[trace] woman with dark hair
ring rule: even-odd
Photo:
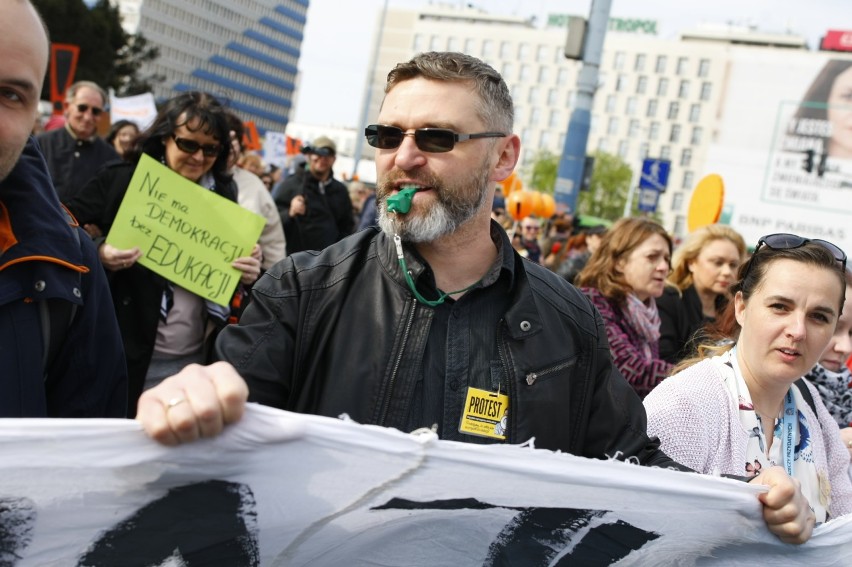
[[[775,234],[762,237],[753,256],[743,265],[730,302],[720,324],[720,334],[699,350],[699,357],[681,364],[682,370],[660,384],[644,401],[648,417],[648,435],[659,437],[662,449],[675,460],[701,473],[754,477],[771,466],[782,466],[789,476],[797,478],[818,523],[852,512],[852,483],[849,476],[849,457],[836,424],[814,387],[801,379],[817,362],[833,335],[844,300],[846,254],[832,243],[786,234]]]
[[[675,252],[667,287],[657,301],[661,322],[660,357],[674,364],[693,355],[696,341],[700,341],[700,335],[707,326],[716,320],[717,315],[723,311],[730,297],[730,287],[735,283],[738,269],[746,255],[746,245],[741,235],[729,226],[715,224],[702,227],[691,233]]]
[[[122,251],[102,241],[99,245],[99,256],[110,277],[112,295],[126,351],[129,375],[129,410],[133,415],[140,393],[188,364],[205,362],[214,336],[227,320],[230,311],[170,282],[136,262],[142,254],[138,247]],[[187,92],[168,101],[150,127],[138,137],[130,161],[106,167],[68,206],[81,224],[94,224],[106,235],[109,231],[129,184],[140,156],[144,153],[159,161],[180,175],[232,201],[236,201],[236,188],[227,170],[230,149],[229,126],[226,110],[212,95],[199,92]],[[255,246],[251,257],[236,258],[232,265],[242,272],[241,283],[252,284],[260,275],[259,247]]]
[[[662,293],[670,267],[672,241],[664,228],[652,220],[640,218],[625,218],[616,222],[603,237],[600,246],[577,277],[576,284],[591,300],[602,316],[614,362],[624,376],[638,394],[643,397],[668,376],[672,365],[659,357],[660,320],[655,301]]]
[[[827,62],[814,80],[805,94],[795,116],[797,132],[817,133],[819,138],[823,138],[824,148],[815,148],[818,153],[825,153],[831,157],[848,159],[852,158],[852,108],[850,104],[850,92],[852,92],[852,60],[831,59]],[[807,125],[803,121],[813,121]]]
[[[140,132],[139,128],[135,123],[128,120],[120,120],[112,125],[109,133],[106,138],[106,140],[124,160],[127,160],[134,146],[135,141]]]

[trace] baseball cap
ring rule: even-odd
[[[313,142],[303,149],[303,153],[314,154],[323,156],[336,155],[336,144],[329,138],[325,136],[318,136]]]

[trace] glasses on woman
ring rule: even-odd
[[[421,151],[433,153],[451,152],[457,142],[461,142],[473,139],[504,137],[508,135],[500,132],[487,132],[468,134],[461,134],[449,129],[437,128],[419,128],[411,132],[407,132],[398,127],[374,124],[365,127],[365,134],[367,141],[371,146],[381,149],[394,149],[399,147],[406,136],[413,136],[416,145]]]
[[[171,136],[179,150],[188,154],[196,154],[200,149],[205,157],[216,157],[222,149],[222,144],[201,144],[193,140],[182,138],[174,134],[171,135]]]
[[[844,270],[846,269],[847,260],[847,256],[845,252],[833,243],[820,239],[811,239],[796,235],[787,233],[777,233],[761,237],[753,254],[756,255],[763,246],[773,250],[787,250],[799,248],[809,243],[813,243],[819,245],[829,251],[833,256],[835,260],[839,262]],[[746,269],[741,279],[745,280],[753,263],[750,261],[746,264]]]

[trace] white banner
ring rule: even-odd
[[[756,495],[762,488],[731,480],[577,457],[519,446],[482,446],[436,440],[434,434],[410,435],[383,428],[250,406],[244,419],[217,438],[171,449],[147,439],[136,422],[117,420],[0,420],[0,566],[224,565],[229,567],[295,565],[709,565],[848,565],[852,552],[852,515],[818,527],[811,541],[803,546],[784,545],[766,530]]]
[[[138,95],[120,98],[115,96],[113,91],[110,91],[110,115],[111,125],[121,120],[128,120],[135,123],[142,132],[153,122],[157,115],[157,111],[154,96],[151,92]]]
[[[287,151],[286,135],[282,132],[266,131],[265,136],[265,140],[263,146],[263,157],[266,162],[274,165],[279,168],[283,168],[287,166],[288,158],[286,151]]]

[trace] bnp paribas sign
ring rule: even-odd
[[[657,35],[657,20],[651,20],[633,19],[617,18],[611,17],[607,28],[611,31],[637,33],[652,35]],[[547,27],[565,27],[572,16],[565,14],[548,14]]]

